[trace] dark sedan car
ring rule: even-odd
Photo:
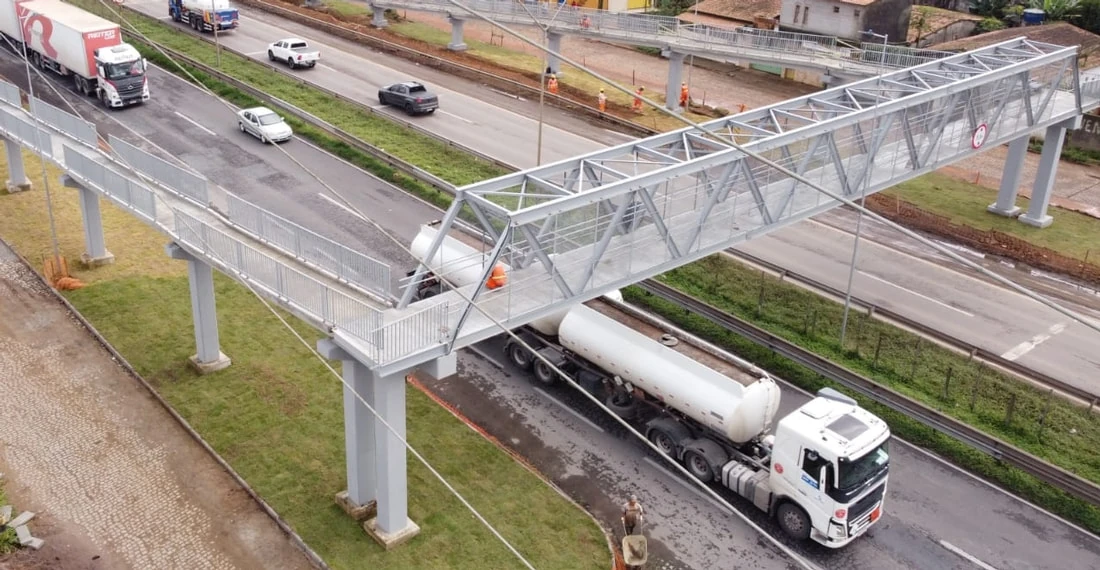
[[[438,96],[428,91],[424,84],[409,81],[386,86],[379,90],[378,95],[379,102],[384,105],[391,105],[403,108],[407,114],[432,113],[438,108]]]

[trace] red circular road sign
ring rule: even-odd
[[[972,148],[977,149],[981,148],[984,143],[988,133],[988,125],[982,122],[974,131],[971,138]]]

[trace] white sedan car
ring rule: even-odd
[[[241,131],[257,137],[264,143],[275,143],[289,140],[293,134],[291,127],[285,122],[283,118],[273,111],[265,107],[255,107],[241,110],[237,113],[238,125]]]

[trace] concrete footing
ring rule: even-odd
[[[219,351],[217,358],[211,361],[204,362],[200,361],[198,355],[192,355],[189,359],[189,363],[200,375],[204,375],[225,369],[231,365],[231,360],[225,355]]]
[[[348,491],[344,490],[336,494],[335,499],[336,504],[352,518],[358,522],[363,522],[376,517],[377,511],[377,502],[372,500],[365,505],[359,505],[353,502],[349,497]]]
[[[1050,226],[1053,222],[1052,216],[1043,214],[1039,216],[1033,217],[1028,214],[1023,214],[1016,219],[1023,224],[1039,228],[1045,228]]]
[[[16,183],[11,180],[6,180],[5,187],[8,193],[13,194],[28,191],[32,189],[32,184],[28,181],[21,183]]]
[[[83,253],[80,258],[81,263],[87,267],[96,267],[113,264],[115,261],[115,256],[107,250],[104,255],[94,257],[87,253]]]
[[[410,519],[407,519],[407,523],[405,527],[398,531],[390,533],[384,532],[377,527],[377,518],[372,518],[363,524],[364,529],[370,536],[387,550],[390,550],[410,540],[420,533],[420,527]]]
[[[1017,206],[1013,206],[1006,209],[1001,208],[997,203],[988,205],[987,212],[1006,217],[1013,218],[1019,216],[1021,208]]]

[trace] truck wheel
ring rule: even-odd
[[[804,540],[810,537],[811,529],[811,523],[809,518],[803,509],[794,503],[787,502],[782,504],[778,507],[776,517],[780,527],[787,535],[798,540]]]
[[[622,392],[618,392],[609,396],[606,400],[605,404],[611,411],[624,420],[629,420],[633,418],[636,410],[635,401],[631,395]]]
[[[508,355],[511,361],[520,369],[526,371],[531,369],[532,362],[533,358],[529,351],[523,346],[517,343],[508,344]]]
[[[295,69],[297,66],[293,57],[289,56],[288,56],[287,60],[287,64],[291,69]]]
[[[272,50],[268,50],[267,54],[269,58],[269,62],[270,61],[274,62],[276,59],[274,55]]]
[[[701,454],[697,452],[688,452],[684,458],[684,462],[690,473],[697,478],[704,482],[709,482],[713,480],[713,471],[708,460]]]
[[[674,456],[677,446],[674,440],[665,432],[655,428],[650,434],[649,439],[664,455]]]
[[[540,383],[547,386],[551,386],[556,384],[558,380],[558,374],[545,362],[539,359],[535,359],[533,365],[535,377]]]

